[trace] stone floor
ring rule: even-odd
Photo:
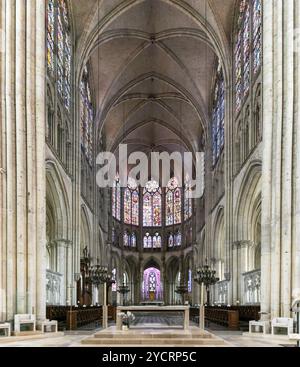
[[[0,347],[89,347],[89,345],[83,345],[82,340],[91,337],[102,329],[96,329],[94,330],[80,330],[72,332],[68,332],[60,333],[56,336],[47,335],[47,337],[40,336],[42,337],[35,336],[34,339],[29,337],[27,338],[8,338],[0,338]],[[279,338],[275,338],[271,336],[264,337],[259,335],[250,336],[240,331],[230,331],[211,323],[206,330],[219,338],[225,339],[225,346],[240,347],[272,347],[295,346],[295,343],[291,343],[288,339],[283,337]],[[174,333],[178,332],[178,329],[174,329]],[[193,329],[196,325],[191,323]]]

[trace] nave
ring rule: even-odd
[[[300,277],[300,210],[299,37],[300,3],[296,0],[50,0],[43,1],[1,0],[0,8],[0,345],[37,345],[61,343],[65,346],[79,346],[88,332],[93,336],[105,329],[117,327],[121,312],[125,338],[128,326],[128,314],[121,307],[144,307],[144,312],[158,307],[189,308],[189,318],[165,318],[163,311],[156,316],[134,316],[142,324],[177,326],[185,323],[235,345],[295,345],[299,337]],[[107,162],[112,171],[102,176]]]

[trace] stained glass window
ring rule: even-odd
[[[131,236],[131,247],[135,248],[137,244],[137,240],[136,235],[134,232]]]
[[[68,112],[70,112],[71,104],[71,86],[72,54],[71,29],[70,25],[68,8],[65,0],[48,0],[47,15],[47,65],[51,76],[57,78],[57,88],[58,94]]]
[[[262,35],[262,4],[261,0],[254,0],[253,3],[253,62],[254,66],[253,66],[255,75],[257,73],[260,67],[261,63],[261,57]]]
[[[129,178],[128,181],[128,185],[124,192],[124,222],[127,224],[132,224],[138,226],[139,224],[139,196],[138,187],[134,179]]]
[[[125,231],[124,234],[123,239],[123,243],[124,247],[129,247],[130,243],[130,237],[127,231]]]
[[[192,190],[190,181],[188,180],[185,181],[184,198],[184,219],[185,221],[192,217],[192,205],[191,190]]]
[[[152,238],[150,234],[148,233],[146,233],[143,240],[143,247],[146,248],[152,248]]]
[[[191,293],[192,291],[192,272],[189,268],[188,275],[188,292]]]
[[[112,216],[118,220],[122,219],[121,218],[121,207],[120,203],[121,199],[121,189],[120,184],[119,177],[118,174],[114,182],[112,190]]]
[[[94,111],[92,102],[91,91],[89,81],[89,70],[87,66],[84,69],[82,79],[80,85],[81,107],[80,113],[81,119],[81,147],[90,165],[92,162],[93,149],[92,148],[93,142],[92,138],[93,134],[93,129]]]
[[[236,40],[234,52],[235,56],[235,86],[236,112],[239,112],[242,106],[244,98],[247,94],[249,90],[251,81],[251,70],[255,76],[261,66],[261,50],[262,42],[261,38],[262,12],[262,4],[261,0],[241,0],[237,22]],[[251,57],[252,59],[252,70],[251,69]]]
[[[161,226],[161,189],[156,181],[149,181],[146,185],[143,192],[143,225],[147,227],[152,227]]]
[[[149,268],[144,271],[143,278],[142,286],[143,298],[145,300],[149,300],[150,298],[150,294],[148,293],[155,293],[155,300],[161,300],[162,286],[160,279],[161,275],[159,270],[155,268]]]
[[[181,207],[182,209],[181,200],[181,190],[178,186],[178,182],[176,178],[172,178],[169,182],[167,187],[166,194],[166,225],[170,225],[177,224],[181,223]]]
[[[182,237],[181,232],[177,232],[175,236],[175,246],[177,247],[181,246],[182,241]]]
[[[68,111],[70,110],[71,90],[71,42],[70,31],[69,18],[67,6],[65,0],[58,0],[58,16],[57,21],[58,43],[58,56],[57,60],[58,76],[58,91]]]
[[[156,291],[157,285],[156,275],[154,271],[152,271],[151,273],[150,271],[149,278],[149,290],[150,292],[154,292]]]
[[[54,50],[55,30],[55,15],[54,2],[53,0],[49,0],[48,2],[47,17],[47,62],[48,68],[51,74],[53,75],[54,71]]]
[[[160,235],[158,234],[160,233],[156,233],[153,237],[153,248],[161,248],[162,246],[162,240]]]
[[[251,27],[250,16],[250,6],[248,2],[247,0],[244,11],[243,28],[243,77],[244,81],[243,86],[243,94],[245,95],[248,93],[250,85],[250,57],[251,53],[250,46],[251,48],[250,34],[251,30],[250,25]]]
[[[172,248],[174,245],[174,238],[173,234],[170,234],[168,238],[168,247]]]
[[[112,284],[112,292],[116,292],[117,290],[117,277],[116,279],[117,273],[115,267],[112,271],[112,280],[116,281],[113,283]]]
[[[216,163],[220,156],[224,145],[224,132],[225,110],[225,94],[223,73],[221,65],[219,63],[217,71],[214,92],[213,101],[212,124],[213,151],[213,164],[217,164]]]

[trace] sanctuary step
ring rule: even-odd
[[[185,331],[176,329],[172,330],[144,330],[130,329],[126,331],[117,331],[114,326],[96,333],[93,337],[88,337],[82,340],[82,344],[86,345],[119,346],[125,345],[136,346],[148,345],[159,346],[169,345],[170,346],[180,346],[184,345],[189,346],[227,346],[226,342],[222,339],[206,331],[198,329],[197,327],[190,327],[190,329]]]
[[[21,337],[26,336],[32,336],[41,335],[41,337],[44,333],[40,331],[22,331],[18,332],[14,331],[12,332],[12,336],[17,336]]]
[[[6,344],[31,340],[45,339],[56,338],[64,336],[64,332],[50,333],[44,333],[36,332],[32,333],[28,332],[21,332],[19,335],[15,336],[8,337],[4,337],[0,338],[0,345],[2,344]]]

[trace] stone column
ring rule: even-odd
[[[5,209],[6,187],[5,155],[6,153],[5,128],[5,117],[4,108],[6,99],[5,92],[5,86],[3,82],[5,74],[5,5],[2,0],[0,3],[0,122],[0,191],[0,206],[1,210],[0,219],[0,267],[5,268],[6,260],[6,253],[4,244],[6,243],[6,233],[4,229],[6,226],[6,216],[4,213]],[[6,309],[5,284],[6,282],[6,276],[5,271],[0,271],[0,321],[5,320],[4,314]]]
[[[238,301],[242,304],[244,297],[244,290],[243,273],[249,271],[249,249],[252,245],[251,241],[238,241],[233,244],[232,257],[232,297],[232,303]]]
[[[299,209],[299,142],[297,138],[299,134],[299,75],[296,67],[299,63],[299,56],[296,49],[299,21],[299,3],[292,0],[279,0],[277,1],[263,1],[264,10],[263,53],[264,58],[263,77],[263,140],[264,144],[262,178],[262,248],[261,303],[262,311],[268,313],[268,317],[290,316],[290,307],[292,302],[293,282],[297,291],[300,281],[296,280],[299,270],[299,239],[297,231],[297,225]]]
[[[294,156],[294,174],[293,178],[295,181],[294,189],[295,203],[293,210],[294,223],[293,230],[293,238],[296,239],[292,251],[292,301],[300,298],[300,222],[300,143],[300,106],[299,102],[295,104],[295,117]],[[296,87],[294,88],[295,94],[295,101],[299,101],[300,97],[300,30],[299,32],[300,24],[300,1],[295,1],[295,27],[298,31],[295,41],[295,77]]]
[[[1,214],[2,232],[1,236],[2,272],[4,281],[1,285],[3,296],[7,301],[1,301],[0,308],[1,319],[12,320],[15,313],[35,313],[38,319],[45,319],[46,291],[45,287],[46,273],[45,259],[46,257],[45,172],[45,1],[26,0],[3,0],[1,4],[1,26],[5,47],[1,55],[0,75],[1,95],[4,91],[5,98],[1,99],[1,147],[3,147],[1,163],[1,195],[4,199]]]
[[[67,274],[67,264],[68,260],[67,255],[68,242],[64,240],[56,240],[57,250],[57,272],[61,274],[62,274],[62,284],[61,295],[61,299],[60,301],[62,305],[66,305],[66,303],[68,296],[67,291],[69,287],[68,279]]]
[[[233,225],[234,221],[233,214],[233,180],[235,164],[234,149],[234,134],[235,136],[234,127],[234,119],[232,107],[233,105],[233,95],[231,86],[233,86],[233,76],[231,72],[233,66],[229,65],[223,69],[226,87],[225,92],[225,134],[224,157],[224,175],[225,197],[224,220],[225,254],[224,275],[226,280],[230,280],[228,287],[228,299],[231,304],[233,297],[233,267],[232,263],[233,255],[233,248],[232,244],[233,238]]]

